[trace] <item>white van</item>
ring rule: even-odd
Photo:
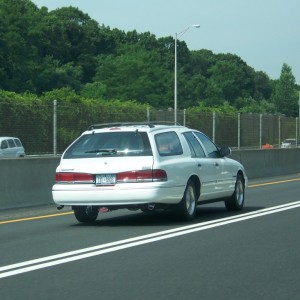
[[[23,146],[19,138],[13,137],[0,137],[0,158],[13,157],[24,157],[25,155],[25,151]]]

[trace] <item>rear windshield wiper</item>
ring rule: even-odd
[[[117,150],[115,149],[94,149],[96,150],[91,150],[84,152],[87,153],[95,153],[110,154],[116,154],[117,152]]]

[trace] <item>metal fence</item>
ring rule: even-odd
[[[299,132],[299,122],[298,118],[293,118],[282,115],[270,115],[242,113],[232,114],[228,115],[223,113],[208,112],[203,112],[195,113],[184,110],[178,112],[178,122],[191,128],[197,129],[203,132],[207,135],[219,146],[229,146],[238,149],[249,149],[274,148],[278,148],[283,140],[290,138],[298,140]],[[158,111],[155,116],[160,120],[170,121],[174,119],[173,112],[171,111]]]
[[[174,121],[174,112],[169,110],[140,109],[128,110],[113,107],[106,109],[92,105],[85,105],[74,103],[62,103],[56,101],[48,104],[35,103],[25,104],[0,102],[0,136],[15,136],[20,138],[24,145],[27,155],[36,155],[47,154],[56,155],[62,153],[70,143],[92,124],[98,123],[119,122]],[[216,142],[220,146],[229,146],[236,149],[256,149],[263,148],[267,143],[271,147],[278,148],[283,140],[289,138],[299,139],[299,118],[290,118],[280,115],[245,114],[227,115],[222,113],[192,112],[188,110],[178,110],[177,121],[181,124],[202,131]]]

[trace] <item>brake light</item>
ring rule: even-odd
[[[123,182],[144,182],[163,181],[167,181],[167,175],[165,171],[163,170],[157,169],[153,169],[155,170],[144,170],[128,171],[119,173],[116,175],[116,179],[118,183]]]
[[[167,181],[167,175],[166,171],[159,169],[154,169],[153,172],[153,181]]]
[[[93,174],[83,173],[76,173],[58,172],[60,173],[56,173],[55,179],[57,183],[93,183],[95,182]]]

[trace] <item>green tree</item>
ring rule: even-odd
[[[94,81],[100,82],[106,87],[106,91],[105,95],[107,99],[135,100],[141,103],[150,103],[154,106],[162,106],[169,105],[168,99],[165,99],[165,92],[170,79],[166,78],[166,73],[160,64],[160,58],[157,52],[153,51],[148,51],[143,47],[139,45],[124,45],[123,48],[119,50],[120,55],[116,56],[101,56],[99,59],[99,66]]]
[[[44,11],[38,9],[30,0],[0,0],[0,74],[1,78],[0,83],[0,88],[18,92],[29,90],[30,91],[35,91],[35,87],[33,81],[39,66],[39,60],[37,60],[39,40],[42,34],[42,30],[40,26],[40,22]]]
[[[80,93],[84,98],[91,99],[104,99],[107,89],[105,85],[103,83],[99,82],[95,81],[97,82],[88,83],[84,86]]]
[[[275,91],[273,100],[278,113],[284,114],[288,116],[297,116],[298,106],[298,95],[296,83],[294,75],[293,75],[291,67],[288,64],[284,63],[282,67],[280,76],[279,80],[275,84]]]
[[[39,8],[29,0],[0,0],[0,89],[21,93],[27,91],[40,95],[47,91],[68,88],[85,97],[108,100],[117,99],[124,101],[131,99],[162,108],[173,107],[174,91],[174,54],[175,41],[173,36],[157,38],[149,32],[139,33],[135,30],[126,32],[101,25],[76,7],[64,7],[49,12],[46,7]],[[236,55],[228,54],[215,54],[209,50],[190,51],[184,41],[177,40],[178,104],[180,109],[196,106],[200,103],[212,106],[223,106],[224,102],[240,109],[271,109],[276,102],[277,109],[287,107],[280,102],[279,84],[270,80],[264,72],[257,72]],[[272,97],[275,102],[270,102],[274,88],[278,87],[276,97]]]
[[[216,63],[216,56],[212,51],[204,49],[199,50],[191,52],[191,59],[190,61],[191,67],[190,67],[193,72],[197,74],[201,74],[203,76],[207,78],[210,76],[210,70],[212,66]]]
[[[32,80],[35,86],[37,94],[41,94],[46,91],[50,91],[54,89],[58,89],[68,87],[77,91],[80,91],[82,87],[82,68],[79,66],[75,66],[73,62],[63,64],[58,60],[52,57],[48,56],[41,61],[39,68],[39,72],[38,76],[34,77]]]
[[[43,20],[45,27],[45,33],[48,37],[46,47],[43,52],[44,57],[50,56],[59,61],[60,64],[64,65],[71,62],[76,67],[80,67],[82,71],[82,82],[89,82],[95,74],[96,68],[96,58],[102,46],[102,38],[101,29],[96,21],[92,20],[89,16],[78,9],[73,7],[65,7],[50,12]]]
[[[259,100],[261,100],[266,99],[264,100],[269,100],[272,94],[272,88],[270,79],[267,74],[261,71],[257,71],[259,72],[255,72],[254,77],[254,91],[253,98]]]
[[[207,102],[211,104],[216,102],[216,101],[224,99],[232,105],[234,105],[235,100],[240,97],[252,96],[254,92],[254,72],[252,68],[251,68],[236,55],[227,54],[225,55],[222,54],[217,56],[216,62],[213,66],[209,68],[208,72],[209,76],[207,84]]]

